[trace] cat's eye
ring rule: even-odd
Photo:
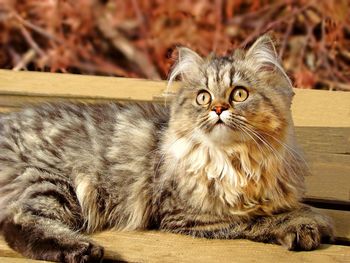
[[[249,94],[248,93],[247,89],[241,86],[238,86],[234,88],[231,94],[231,101],[237,102],[241,102],[245,101],[248,97]]]
[[[211,96],[209,92],[203,90],[199,92],[196,99],[197,104],[202,105],[206,105],[210,103],[211,101]]]

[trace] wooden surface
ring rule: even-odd
[[[43,263],[48,261],[30,260],[32,259],[19,258],[5,257],[1,257],[0,255],[0,262],[3,263]]]
[[[201,247],[200,250],[207,246],[211,245],[217,249],[201,251],[201,257],[213,258],[217,257],[223,259],[226,263],[230,258],[234,258],[237,250],[245,248],[252,251],[256,246],[258,253],[253,256],[258,256],[264,252],[272,250],[277,257],[279,255],[284,256],[290,254],[293,259],[293,254],[301,254],[299,253],[285,251],[284,248],[274,245],[263,244],[244,240],[206,240],[202,239],[197,242],[197,238],[195,238],[153,231],[140,233],[140,232],[107,232],[100,233],[93,235],[93,239],[106,248],[107,252],[107,258],[115,260],[139,261],[158,262],[164,254],[169,253],[173,262],[180,261],[184,261],[183,257],[187,257],[193,247],[195,251],[197,246]],[[315,209],[319,212],[327,215],[333,218],[335,225],[335,233],[337,238],[346,241],[350,241],[350,211],[341,211],[326,209]],[[323,245],[320,254],[318,250],[311,253],[308,252],[304,255],[313,255],[316,253],[318,257],[325,259],[335,251],[342,251],[343,255],[347,255],[350,261],[350,246]],[[4,257],[20,257],[22,256],[9,248],[0,237],[0,255]],[[178,249],[171,250],[172,241],[181,251],[187,248],[188,251],[181,252],[185,254],[177,255]],[[228,246],[227,250],[222,255],[219,248]],[[145,252],[149,248],[150,250],[147,254],[147,259],[141,260]],[[188,242],[192,242],[192,245],[187,246]],[[336,249],[329,249],[332,247],[339,247]],[[295,260],[301,259],[298,255]],[[235,248],[231,252],[231,246]],[[165,240],[167,244],[163,247]],[[138,249],[144,245],[143,249]],[[195,260],[192,256],[189,258]],[[269,259],[268,256],[263,259]],[[333,261],[337,263],[342,261]],[[155,247],[159,244],[159,248]],[[342,257],[336,258],[341,259]]]
[[[323,245],[317,250],[310,252],[291,252],[280,246],[260,243],[244,240],[210,240],[153,231],[145,232],[106,232],[95,234],[92,238],[105,248],[105,258],[111,260],[133,262],[211,262],[298,262],[350,262],[350,247],[346,246]],[[5,252],[7,257],[19,257],[19,255],[6,247],[3,241],[0,241],[0,256]]]
[[[297,139],[304,150],[313,175],[306,178],[307,186],[307,197],[311,200],[317,200],[322,205],[327,203],[327,209],[318,209],[322,212],[332,217],[335,223],[337,240],[341,241],[345,244],[350,244],[350,107],[350,93],[312,90],[295,90],[295,96],[292,107],[293,116],[296,128]],[[106,255],[108,259],[135,262],[277,262],[350,262],[350,247],[338,245],[324,245],[318,250],[311,252],[289,252],[280,246],[252,242],[244,240],[206,240],[177,235],[155,232],[105,232],[94,235],[94,239],[106,248]],[[167,90],[165,82],[159,82],[131,79],[25,72],[15,72],[0,70],[0,112],[18,110],[24,105],[46,101],[69,100],[77,100],[90,102],[116,100],[164,101],[165,95],[176,90],[177,85]],[[28,262],[20,259],[20,255],[8,248],[4,241],[0,240],[0,262]]]
[[[58,98],[78,98],[82,99],[93,98],[105,100],[117,99],[120,100],[139,100],[143,101],[158,100],[164,99],[164,93],[175,91],[178,85],[175,85],[168,90],[165,82],[123,78],[103,77],[74,75],[70,74],[62,74],[31,72],[16,72],[5,70],[0,70],[0,95],[21,95],[17,98],[16,105],[22,105],[21,100],[24,102],[32,102]],[[320,127],[350,127],[350,93],[332,91],[308,90],[294,89],[296,95],[292,107],[295,125],[297,126]],[[8,103],[10,100],[5,97],[0,106],[8,105],[13,106],[12,102]],[[28,94],[32,98],[27,98]]]
[[[323,214],[327,215],[333,219],[335,228],[335,234],[336,238],[343,240],[350,241],[350,211],[335,210],[327,209],[314,209],[317,211]]]
[[[350,262],[350,247],[324,245],[318,250],[311,252],[291,252],[282,247],[274,245],[258,243],[245,240],[211,240],[201,239],[178,235],[155,232],[119,233],[116,235],[112,231],[94,235],[94,240],[105,247],[106,251],[106,258],[116,259],[125,261],[136,262],[238,262]]]
[[[229,260],[240,258],[240,262],[247,262],[254,261],[254,256],[261,262],[271,262],[271,260],[283,260],[277,262],[289,262],[294,261],[313,262],[317,260],[325,260],[328,262],[343,262],[350,261],[350,246],[323,245],[319,250],[311,252],[289,252],[284,248],[279,246],[252,242],[245,240],[207,240],[153,231],[141,232],[116,232],[106,231],[92,236],[95,241],[105,247],[106,251],[106,258],[113,260],[121,260],[133,262],[164,262],[164,258],[168,262],[211,262],[215,259],[225,262],[232,262]],[[350,212],[325,209],[316,209],[316,210],[333,218],[335,224],[336,236],[342,240],[350,241]],[[0,237],[0,255],[4,257],[20,257],[22,256],[9,248]]]
[[[307,196],[315,198],[324,198],[345,201],[350,201],[350,127],[296,127],[296,133],[298,142],[301,144],[312,172],[312,176],[306,177],[307,187]],[[345,118],[346,116],[340,115],[339,118]],[[349,100],[349,109],[350,107],[350,98]],[[342,106],[346,108],[347,104]]]

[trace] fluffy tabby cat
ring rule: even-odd
[[[228,239],[239,238],[281,244],[291,250],[311,250],[317,248],[323,238],[332,238],[332,226],[328,219],[300,203],[304,187],[303,177],[307,173],[307,169],[295,143],[290,107],[293,95],[291,83],[278,61],[274,47],[269,37],[263,35],[247,52],[237,51],[230,56],[203,58],[191,50],[184,48],[179,49],[179,59],[171,74],[170,81],[179,76],[182,80],[182,87],[169,107],[150,103],[122,105],[115,103],[93,105],[66,103],[48,104],[37,107],[29,107],[20,112],[0,115],[0,224],[5,240],[15,250],[30,258],[66,262],[93,262],[103,258],[103,248],[92,242],[83,234],[108,229],[126,230],[151,229],[186,234],[199,237]]]

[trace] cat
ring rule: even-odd
[[[156,229],[199,237],[225,239],[243,238],[256,241],[280,244],[291,250],[315,250],[323,239],[333,239],[333,227],[330,219],[300,202],[304,192],[304,176],[308,174],[308,168],[295,141],[290,107],[293,95],[292,84],[278,60],[273,42],[268,35],[260,37],[247,51],[236,50],[232,55],[202,57],[188,48],[178,48],[178,60],[170,74],[169,83],[180,77],[182,86],[169,106],[152,103],[120,103],[90,104],[61,102],[28,107],[19,112],[1,114],[0,121],[0,225],[2,234],[11,248],[30,258],[63,262],[95,262],[103,259],[103,248],[93,242],[85,234],[107,229],[124,230]]]

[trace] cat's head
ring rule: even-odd
[[[171,121],[179,136],[189,136],[194,133],[198,136],[205,136],[214,142],[228,144],[239,141],[260,141],[259,137],[274,137],[278,140],[283,140],[289,125],[291,125],[290,114],[290,107],[293,94],[291,82],[280,64],[272,40],[267,36],[262,36],[246,51],[238,50],[229,56],[219,57],[214,55],[204,58],[188,48],[178,48],[178,62],[174,67],[170,76],[170,83],[178,77],[182,82],[182,87],[173,103]]]

